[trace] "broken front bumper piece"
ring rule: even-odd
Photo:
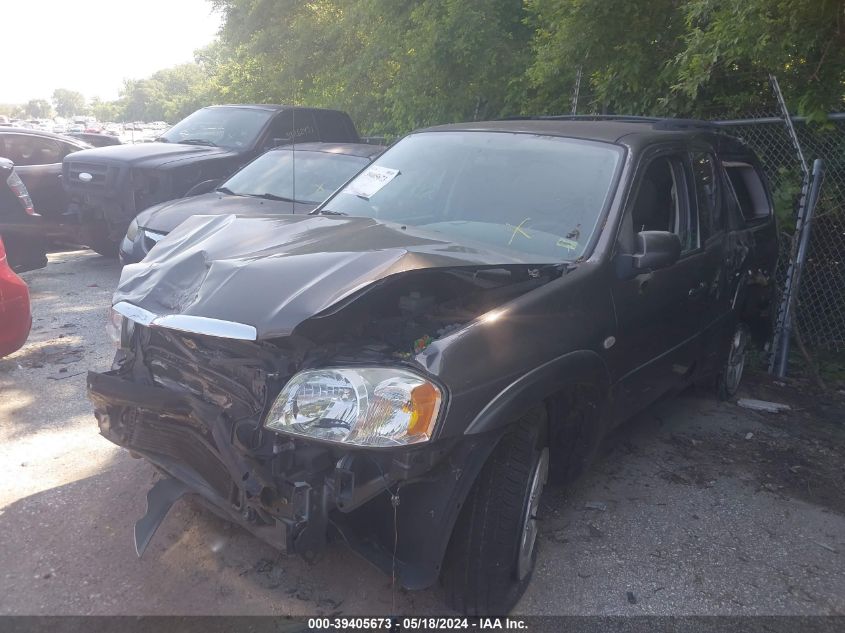
[[[288,498],[277,502],[279,512],[271,522],[261,502],[265,484],[256,473],[256,465],[236,450],[229,439],[229,430],[217,408],[189,394],[131,382],[111,372],[101,374],[88,372],[88,394],[94,403],[101,434],[113,442],[145,457],[167,476],[178,480],[183,485],[165,484],[149,492],[147,515],[136,524],[136,549],[141,555],[172,504],[187,493],[196,493],[212,504],[216,510],[276,547],[286,552],[306,553],[297,543],[307,544],[309,518],[314,519],[311,504],[310,485],[306,482],[293,482]]]
[[[150,460],[165,476],[147,493],[148,513],[135,525],[135,544],[139,555],[145,550],[172,505],[185,494],[199,495],[214,511],[282,551],[315,558],[333,532],[340,535],[347,545],[387,573],[395,570],[402,585],[410,589],[425,588],[436,581],[452,528],[462,503],[499,434],[485,434],[399,450],[350,448],[280,436],[269,455],[260,456],[244,449],[232,427],[219,408],[189,393],[131,381],[131,374],[116,371],[88,374],[88,389],[103,437]]]

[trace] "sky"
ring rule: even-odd
[[[221,15],[211,12],[211,2],[204,0],[0,0],[0,21],[3,25],[0,47],[12,55],[4,60],[0,93],[0,103],[23,103],[31,99],[50,99],[55,88],[65,88],[81,92],[88,99],[97,96],[104,100],[116,99],[125,79],[141,79],[160,69],[193,60],[193,51],[212,42],[221,22]]]

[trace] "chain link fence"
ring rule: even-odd
[[[808,257],[803,271],[797,304],[796,319],[803,340],[808,346],[833,351],[845,351],[845,113],[828,115],[826,123],[811,123],[793,116],[793,123],[802,149],[808,163],[818,158],[825,160],[825,174],[815,215]],[[783,119],[778,117],[719,121],[720,125],[749,144],[760,157],[773,190],[776,212],[781,230],[781,254],[778,270],[778,282],[782,288],[788,267],[797,206],[801,191],[802,173],[801,165]]]

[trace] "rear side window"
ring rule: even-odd
[[[725,169],[738,206],[746,222],[760,221],[770,217],[772,211],[767,197],[763,183],[758,172],[753,166],[746,163],[734,162],[724,162],[723,165]]]
[[[290,143],[299,143],[317,141],[318,139],[316,124],[312,113],[306,110],[290,109],[282,112],[276,116],[271,124],[268,136],[267,147],[273,147]]]
[[[69,143],[60,142],[60,154],[62,158],[70,154],[82,149]]]
[[[724,219],[718,188],[718,181],[714,158],[710,154],[701,152],[691,154],[696,197],[702,231],[708,236],[717,234],[725,228]]]
[[[326,142],[342,142],[355,140],[356,136],[350,120],[344,114],[337,112],[327,112],[317,111],[316,114],[319,124],[320,140]]]
[[[62,157],[58,143],[53,140],[32,135],[16,134],[2,135],[3,147],[3,156],[11,160],[18,166],[48,165],[60,162]]]

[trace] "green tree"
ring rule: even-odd
[[[0,105],[0,115],[11,117],[19,117],[23,115],[23,106],[19,104],[8,104],[4,103]]]
[[[813,115],[842,107],[845,77],[845,1],[836,0],[651,0],[647,3],[622,0],[527,0],[528,21],[535,33],[532,42],[534,58],[526,73],[534,96],[528,102],[534,109],[566,112],[577,68],[582,66],[588,111],[710,116],[743,113],[772,100],[766,75],[776,73],[792,107],[802,113]]]
[[[163,120],[175,123],[208,102],[206,86],[207,76],[203,68],[193,62],[176,66],[159,71],[152,75],[149,81],[154,84],[154,89],[158,99],[162,116],[157,118],[151,116],[151,120]]]
[[[104,122],[114,121],[117,120],[120,109],[119,103],[115,101],[107,102],[95,96],[91,100],[88,107],[88,111],[99,121]]]
[[[754,101],[760,94],[759,77],[774,72],[794,109],[804,115],[820,118],[829,111],[845,107],[845,0],[746,0],[739,2],[724,0],[687,0],[679,9],[686,25],[682,50],[667,64],[676,78],[674,90],[690,100],[731,104]]]
[[[260,0],[219,0],[214,4],[223,11],[225,19],[221,44],[209,57],[218,93],[248,101],[298,103],[347,109],[369,132],[396,134],[416,126],[445,121],[492,117],[513,109],[528,54],[529,29],[523,22],[522,0],[486,0],[470,3],[459,0],[358,0],[354,1],[328,0],[281,0],[271,3]]]
[[[51,116],[52,110],[50,103],[46,100],[42,99],[33,99],[24,104],[24,114],[29,117],[34,118],[47,118]]]
[[[84,96],[78,92],[62,88],[59,88],[53,91],[52,102],[56,112],[59,116],[67,118],[83,114],[86,109]]]
[[[196,62],[162,70],[149,77],[127,81],[118,104],[124,119],[176,121],[202,105],[230,102],[287,103],[339,108],[348,111],[364,133],[394,136],[419,126],[454,121],[493,118],[514,114],[568,113],[576,74],[582,70],[580,112],[622,113],[712,117],[741,115],[773,105],[767,74],[777,74],[791,108],[812,116],[845,106],[845,0],[525,0],[210,0],[224,18],[219,39],[196,53]]]
[[[148,78],[125,81],[117,106],[117,116],[126,120],[141,120],[145,121],[162,120],[173,123],[183,118],[195,110],[214,101],[209,84],[209,78],[204,67],[197,64],[183,64],[158,71]]]

